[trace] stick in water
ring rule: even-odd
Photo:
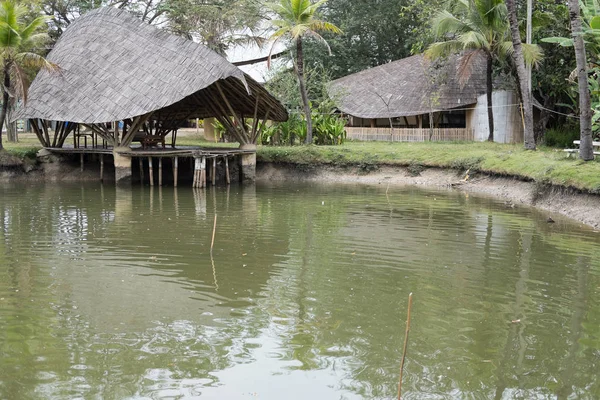
[[[402,383],[403,377],[403,371],[405,360],[407,349],[408,340],[410,328],[411,315],[412,301],[412,293],[409,294],[408,306],[406,326],[405,337],[401,362],[400,370],[400,374],[398,388],[398,400],[401,400]]]
[[[210,251],[212,255],[214,245],[216,229],[217,221],[217,215],[215,214],[214,220],[214,224],[212,238]]]

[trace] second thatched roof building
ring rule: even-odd
[[[333,81],[330,88],[330,94],[342,112],[350,117],[350,126],[347,130],[350,138],[365,140],[421,141],[428,140],[486,140],[489,134],[487,119],[486,82],[486,60],[479,56],[471,57],[463,76],[459,76],[459,56],[453,56],[446,59],[433,61],[421,55],[415,55],[410,57],[359,72]],[[522,127],[516,94],[509,91],[496,91],[494,95],[495,140],[501,142],[522,142]]]

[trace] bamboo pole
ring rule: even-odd
[[[150,186],[154,186],[154,181],[153,168],[153,164],[152,157],[148,157],[149,169],[149,176]]]
[[[100,181],[103,182],[104,174],[104,159],[103,154],[100,154]]]
[[[144,179],[144,171],[143,164],[143,160],[140,156],[139,161],[140,179],[140,181],[143,185]]]
[[[225,156],[225,166],[226,182],[229,186],[230,182],[231,184],[230,179],[230,174],[229,167],[228,158],[229,157]]]
[[[207,187],[206,186],[206,157],[202,157],[200,165],[201,167],[200,177],[201,177],[200,187],[203,188]]]
[[[174,157],[173,164],[173,171],[174,187],[177,187],[178,185],[178,157]]]
[[[412,298],[413,294],[411,292],[409,295],[407,315],[406,328],[405,333],[405,337],[401,362],[398,389],[398,400],[401,400],[402,383],[403,377],[403,372],[405,361],[406,354],[407,350],[408,340],[410,328],[411,315],[412,303]]]
[[[158,164],[159,174],[158,178],[159,182],[159,186],[162,186],[163,182],[163,158],[161,157],[159,157]]]
[[[193,174],[193,183],[192,187],[195,188],[199,187],[198,186],[198,176],[199,164],[199,160],[198,158],[194,158],[194,160],[193,167],[194,165]]]
[[[215,236],[216,232],[217,220],[217,214],[215,214],[214,221],[213,231],[212,235],[211,246],[210,251],[212,256],[212,254],[214,246]]]
[[[217,164],[216,161],[216,156],[215,158],[214,156],[211,170],[212,186],[215,186],[216,184],[216,168]]]

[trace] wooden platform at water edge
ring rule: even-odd
[[[64,146],[60,148],[47,147],[43,148],[52,154],[63,155],[79,155],[81,172],[85,169],[86,155],[90,155],[99,159],[100,165],[100,180],[104,180],[104,166],[106,156],[116,158],[115,154],[122,158],[131,158],[131,166],[136,158],[139,166],[140,182],[145,183],[146,179],[151,186],[155,186],[155,166],[158,170],[157,184],[162,187],[163,181],[163,159],[170,159],[174,187],[178,185],[180,159],[193,159],[193,187],[203,188],[207,186],[207,169],[210,175],[210,180],[213,186],[216,184],[217,168],[217,163],[221,158],[227,184],[231,183],[229,160],[242,156],[254,155],[257,151],[247,149],[189,146],[167,147],[154,147],[146,148],[133,146],[129,151],[115,152],[113,148],[108,146],[77,147],[71,146]]]

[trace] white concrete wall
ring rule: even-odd
[[[495,91],[492,100],[494,120],[494,141],[501,143],[519,143],[523,142],[523,127],[520,109],[518,105],[519,101],[517,93],[513,91]],[[475,129],[475,141],[486,141],[489,135],[489,129],[487,111],[487,98],[485,94],[480,96],[474,110],[467,112],[467,127]]]

